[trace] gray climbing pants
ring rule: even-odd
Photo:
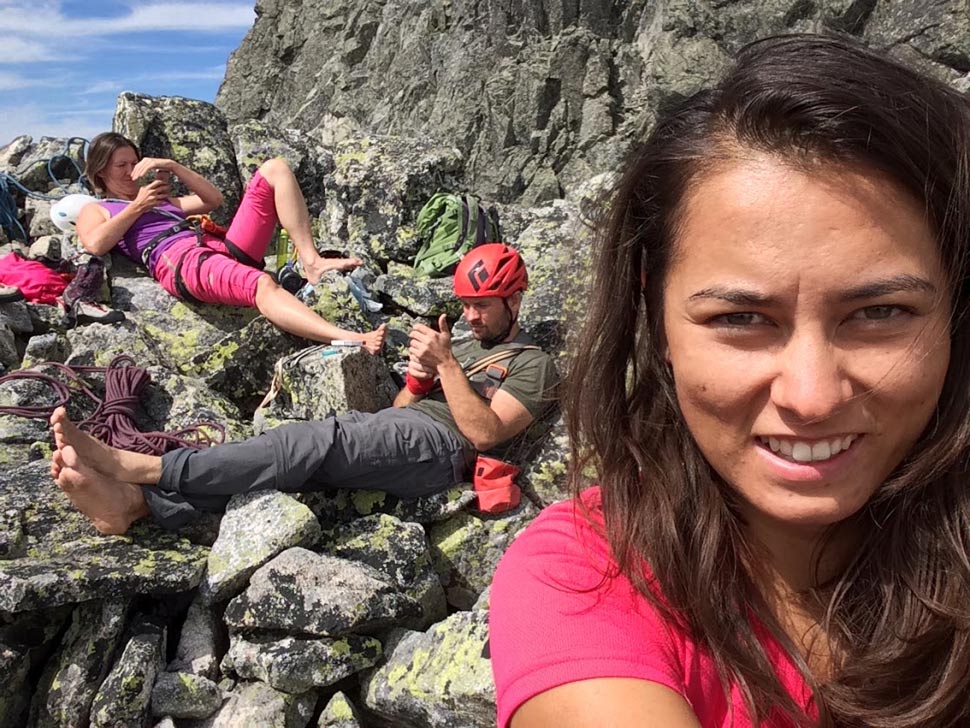
[[[283,425],[250,439],[200,450],[181,448],[162,455],[162,475],[157,485],[142,487],[152,517],[165,528],[175,529],[196,519],[201,511],[222,512],[232,495],[270,489],[288,492],[313,491],[342,488],[384,491],[405,499],[434,494],[466,480],[476,457],[448,427],[425,414],[409,408],[388,408],[375,413],[353,412],[319,421]]]

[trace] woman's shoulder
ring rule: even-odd
[[[569,682],[606,677],[627,677],[653,681],[684,695],[683,640],[651,602],[617,568],[602,528],[599,489],[593,488],[574,499],[548,506],[511,545],[495,573],[490,598],[490,647],[501,725],[522,702],[541,692]]]

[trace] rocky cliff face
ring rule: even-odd
[[[276,0],[258,0],[256,23],[232,58],[216,103],[231,122],[255,118],[298,129],[324,140],[352,129],[424,137],[459,148],[464,157],[464,184],[488,197],[534,203],[555,198],[593,174],[610,170],[653,121],[657,110],[707,83],[741,45],[768,34],[829,29],[860,35],[878,47],[891,48],[954,82],[970,85],[970,13],[964,0],[761,0],[757,2],[683,0],[310,0],[299,4]]]

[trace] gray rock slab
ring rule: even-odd
[[[178,719],[207,719],[221,707],[223,700],[222,691],[216,683],[202,676],[183,672],[162,672],[157,677],[151,694],[151,712],[154,717],[168,716]]]
[[[332,347],[321,345],[304,349],[281,360],[276,366],[272,391],[276,395],[256,412],[256,418],[320,420],[334,414],[343,414],[351,410],[373,412],[390,406],[398,389],[391,381],[388,369],[381,358],[373,356],[359,348],[351,348],[333,353]]]
[[[319,691],[312,690],[296,695],[278,691],[265,683],[253,682],[237,686],[217,713],[204,721],[180,721],[180,728],[274,728],[305,728],[311,720]]]
[[[90,601],[80,604],[72,613],[70,626],[63,638],[60,648],[47,663],[33,698],[30,725],[34,728],[53,728],[61,726],[87,725],[93,699],[109,671],[126,629],[129,605],[128,600]]]
[[[407,523],[387,514],[380,514],[360,518],[325,531],[319,547],[322,552],[364,563],[386,574],[406,593],[422,606],[422,614],[400,624],[410,629],[422,630],[447,616],[447,605],[444,591],[433,565],[424,528],[418,523]]]
[[[70,608],[56,609],[22,613],[2,620],[0,628],[0,674],[3,678],[0,682],[0,726],[27,725],[27,711],[36,680],[31,680],[31,673],[36,672],[45,662],[56,645],[54,641],[70,614]]]
[[[225,612],[225,623],[236,630],[251,629],[279,630],[293,634],[324,636],[338,636],[353,631],[378,629],[399,619],[417,615],[420,607],[403,593],[382,574],[360,563],[316,553],[300,548],[293,548],[284,552],[255,572],[246,591],[231,601]]]
[[[39,461],[9,470],[0,470],[0,512],[15,510],[21,514],[21,527],[26,538],[24,555],[19,558],[0,561],[0,610],[15,612],[93,599],[118,598],[138,593],[172,593],[193,589],[201,580],[209,549],[190,543],[175,533],[164,531],[145,521],[137,523],[125,536],[100,537],[85,517],[80,514],[50,478],[48,461]]]
[[[132,630],[133,634],[95,696],[91,706],[91,728],[124,728],[143,725],[147,722],[153,689],[157,676],[161,672],[165,646],[165,629],[146,620]]]
[[[201,586],[200,595],[205,603],[223,602],[237,595],[245,586],[250,576],[261,566],[288,548],[296,546],[313,547],[320,534],[320,524],[310,509],[289,495],[275,491],[236,495],[230,500],[220,526],[219,536],[213,545],[208,557],[206,574]]]
[[[344,692],[338,690],[330,699],[324,708],[316,724],[317,728],[363,728],[357,709]]]
[[[308,639],[293,637],[278,639],[267,637],[246,638],[234,634],[229,651],[223,661],[223,672],[232,672],[244,679],[257,679],[287,693],[301,693],[313,687],[327,687],[351,675],[374,665],[382,654],[381,644],[376,638],[351,635],[341,638]]]
[[[431,496],[413,499],[402,499],[382,491],[338,490],[330,492],[304,493],[300,497],[316,514],[322,523],[345,522],[357,517],[384,513],[394,516],[402,521],[419,523],[424,525],[445,520],[469,507],[476,500],[470,484],[463,484]]]
[[[424,633],[395,629],[385,642],[385,663],[362,681],[362,697],[364,706],[396,724],[426,728],[492,728],[495,723],[495,698],[490,662],[483,654],[488,635],[487,612],[457,612]]]
[[[168,671],[194,674],[214,680],[219,678],[219,646],[224,640],[223,633],[225,629],[213,611],[201,602],[198,595],[190,606],[181,629],[175,656],[168,666]]]
[[[459,514],[448,520],[432,525],[429,532],[432,558],[441,582],[445,587],[449,603],[459,609],[470,609],[480,595],[490,584],[497,564],[514,538],[537,514],[537,508],[524,498],[516,509],[496,516],[478,516],[468,513]]]

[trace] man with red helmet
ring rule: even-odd
[[[468,480],[479,452],[501,448],[552,407],[557,376],[552,361],[517,324],[517,317],[529,277],[519,253],[499,242],[473,248],[459,263],[452,283],[473,338],[453,344],[445,315],[439,318],[437,330],[419,323],[411,332],[406,384],[391,407],[375,413],[351,412],[320,421],[285,424],[245,441],[198,450],[183,447],[159,457],[110,448],[78,429],[60,407],[51,418],[57,449],[52,459],[52,475],[77,508],[103,533],[124,533],[134,521],[149,515],[166,528],[177,528],[195,519],[201,511],[222,511],[233,494],[269,489],[291,492],[341,488],[383,490],[404,499],[429,495]]]

